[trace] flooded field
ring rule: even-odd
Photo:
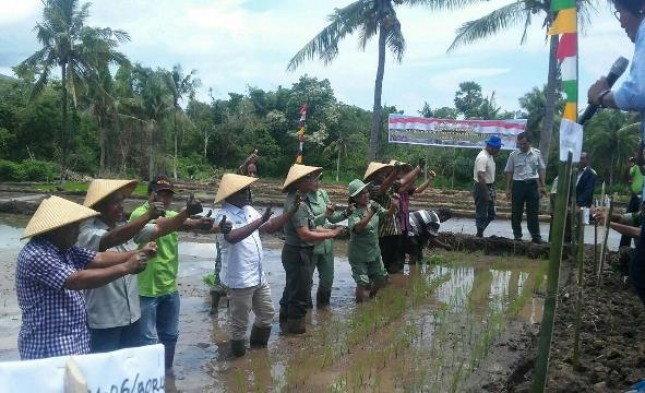
[[[428,255],[429,265],[406,267],[405,274],[391,275],[391,283],[372,302],[356,305],[354,301],[354,284],[345,254],[346,242],[336,241],[335,278],[330,310],[312,309],[307,316],[307,334],[300,336],[284,335],[276,317],[267,349],[253,349],[243,358],[236,359],[230,356],[226,299],[221,301],[218,315],[211,316],[208,289],[201,278],[213,270],[215,248],[212,239],[185,233],[180,245],[180,292],[182,297],[181,328],[174,378],[167,378],[166,391],[203,392],[252,391],[349,392],[460,391],[471,383],[469,379],[478,369],[505,366],[492,364],[487,355],[493,341],[518,325],[540,322],[543,304],[538,294],[544,279],[546,261],[458,253],[437,253]],[[3,304],[0,316],[0,361],[17,359],[16,337],[21,322],[13,288],[13,270],[17,253],[23,243],[18,238],[27,219],[3,215],[0,219],[0,256],[3,260],[2,281]],[[284,284],[284,273],[280,260],[281,239],[273,237],[264,238],[267,277],[271,286],[276,309]]]

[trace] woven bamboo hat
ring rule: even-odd
[[[393,166],[397,165],[409,168],[413,168],[412,164],[407,163],[405,162],[394,160],[390,160],[389,165]]]
[[[56,196],[52,196],[43,200],[23,231],[21,239],[36,236],[64,226],[73,223],[92,217],[99,215],[99,213],[91,209],[78,204]]]
[[[89,186],[83,205],[87,207],[92,207],[113,193],[120,190],[125,198],[129,196],[136,187],[138,181],[134,180],[99,179],[94,179]]]
[[[217,203],[225,199],[239,191],[247,187],[253,183],[258,180],[258,178],[228,173],[229,174],[224,174],[220,182],[215,198],[214,203]]]
[[[393,166],[392,164],[387,164],[376,162],[371,162],[368,166],[368,167],[365,173],[363,180],[366,180],[371,176],[380,170],[384,168],[389,168]]]
[[[282,189],[282,192],[286,192],[288,187],[297,181],[306,176],[313,173],[317,172],[321,172],[323,168],[321,167],[316,167],[297,164],[294,164],[290,169],[287,176]]]

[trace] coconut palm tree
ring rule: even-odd
[[[174,126],[174,153],[173,176],[177,181],[177,173],[179,146],[181,139],[181,129],[179,126],[179,116],[185,122],[190,122],[179,103],[186,96],[192,100],[195,95],[195,89],[200,86],[201,81],[195,78],[197,70],[191,70],[189,74],[184,75],[180,64],[176,64],[171,71],[166,74],[166,83],[172,95],[173,114]]]
[[[106,28],[94,28],[86,26],[86,21],[89,16],[90,3],[80,4],[79,0],[44,0],[43,21],[35,26],[36,36],[43,47],[15,67],[18,75],[32,75],[37,77],[31,92],[31,99],[40,95],[49,81],[54,68],[60,67],[62,93],[61,102],[63,123],[61,131],[61,184],[64,180],[65,162],[68,152],[68,141],[71,135],[68,111],[68,94],[72,94],[72,101],[76,105],[78,95],[86,93],[87,84],[100,84],[96,69],[100,66],[111,63],[127,63],[127,58],[116,50],[118,43],[129,40],[128,34],[123,31]]]
[[[376,158],[381,125],[381,101],[386,51],[387,47],[398,62],[402,61],[406,46],[400,23],[396,13],[395,7],[400,5],[417,6],[426,6],[431,9],[451,9],[471,3],[476,0],[445,0],[441,1],[423,0],[357,0],[343,8],[337,8],[329,17],[330,23],[301,49],[296,54],[289,62],[287,70],[293,71],[306,60],[310,60],[317,56],[327,65],[334,60],[338,53],[338,44],[347,36],[357,32],[361,49],[364,49],[372,37],[378,36],[378,61],[374,91],[374,97],[369,155],[370,162]]]
[[[324,153],[332,155],[336,154],[336,181],[339,181],[339,177],[341,156],[344,153],[347,158],[347,151],[348,141],[341,135],[339,135],[338,138],[333,141],[327,146],[323,149]]]
[[[585,128],[584,143],[585,149],[590,153],[592,162],[601,177],[607,179],[610,188],[616,180],[616,175],[621,173],[622,168],[629,157],[634,156],[640,145],[640,137],[637,131],[640,124],[634,114],[630,113],[612,110],[602,110],[587,123]]]
[[[543,15],[542,26],[548,30],[554,19],[554,15],[550,8],[551,0],[517,0],[478,19],[467,22],[458,29],[454,40],[448,49],[449,53],[459,46],[469,44],[496,34],[501,31],[519,24],[523,23],[523,33],[520,40],[521,44],[525,43],[527,36],[527,31],[537,14]],[[553,131],[558,71],[556,55],[559,41],[557,36],[550,36],[548,73],[547,80],[545,113],[539,146],[543,153],[543,157],[547,162],[549,154],[551,138]],[[578,0],[579,22],[583,27],[589,20],[590,2],[586,0]]]

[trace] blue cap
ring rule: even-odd
[[[490,146],[494,148],[501,148],[503,145],[499,136],[495,135],[491,135],[487,140],[485,140],[486,145]]]

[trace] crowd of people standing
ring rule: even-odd
[[[220,279],[229,301],[228,321],[232,355],[244,356],[247,346],[266,346],[272,329],[275,312],[263,265],[264,258],[260,234],[282,230],[284,234],[282,261],[286,277],[278,312],[282,330],[292,334],[306,333],[306,310],[314,306],[311,292],[316,268],[319,276],[315,307],[330,307],[334,274],[334,237],[349,237],[348,258],[356,285],[356,302],[368,301],[388,282],[389,274],[401,274],[407,251],[411,263],[419,262],[426,247],[450,247],[436,240],[441,222],[450,218],[450,210],[409,212],[409,197],[427,188],[436,174],[426,170],[424,159],[416,167],[397,161],[369,164],[363,179],[354,179],[348,186],[348,203],[334,204],[321,186],[323,168],[296,164],[291,167],[282,187],[285,198],[282,214],[275,217],[271,205],[260,214],[251,204],[252,184],[258,180],[256,165],[258,157],[255,151],[236,174],[228,173],[221,178],[214,202],[222,205],[213,218],[200,214],[204,208],[191,194],[180,211],[171,210],[175,189],[169,177],[159,176],[148,183],[148,199],[126,218],[123,203],[138,184],[132,180],[95,179],[90,184],[82,206],[55,196],[44,199],[22,235],[30,240],[18,257],[16,280],[18,300],[24,317],[19,336],[19,351],[22,359],[102,352],[157,343],[165,345],[165,369],[172,370],[179,331],[180,298],[177,283],[179,261],[178,230],[218,234],[218,256],[221,262]],[[251,311],[255,315],[249,338],[247,334]],[[423,171],[426,177],[418,187],[413,184]]]

